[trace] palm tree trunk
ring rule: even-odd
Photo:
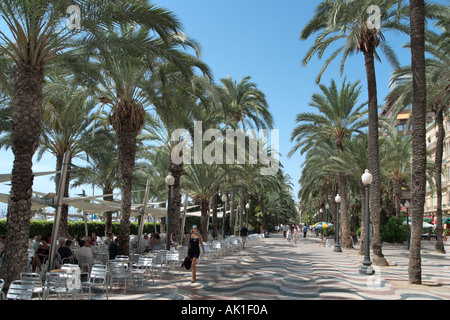
[[[33,181],[32,158],[39,144],[42,100],[43,100],[42,89],[44,78],[42,67],[32,67],[20,62],[15,65],[14,73],[13,94],[11,106],[12,114],[11,148],[14,154],[11,183],[12,183],[8,206],[6,229],[6,246],[5,259],[0,274],[0,278],[4,279],[7,287],[12,281],[20,278],[20,273],[28,271],[28,263],[27,254],[31,214],[31,201]]]
[[[105,231],[104,236],[106,236],[111,233],[113,232],[112,227],[112,211],[107,211],[109,212],[105,212]],[[103,200],[112,202],[114,200],[113,196],[105,196],[107,197],[103,197]],[[114,190],[110,189],[103,189],[103,194],[112,194]]]
[[[443,233],[442,222],[442,188],[441,184],[442,174],[442,167],[443,149],[445,134],[443,119],[443,111],[441,107],[438,111],[437,109],[435,120],[438,127],[436,148],[435,155],[435,181],[436,185],[437,205],[436,232],[437,236],[437,240],[435,246],[435,251],[446,254],[445,253],[442,234]]]
[[[381,227],[380,192],[380,171],[379,158],[378,127],[378,114],[377,89],[374,60],[374,45],[375,41],[370,41],[369,47],[367,51],[364,51],[364,55],[368,90],[369,127],[368,134],[368,142],[369,170],[373,177],[373,181],[371,185],[370,194],[370,207],[373,229],[373,237],[372,244],[374,257],[373,261],[373,265],[384,266],[388,265],[387,261],[382,254]],[[377,36],[372,33],[373,38]]]
[[[122,127],[117,133],[118,156],[120,172],[121,190],[121,216],[119,234],[119,247],[118,251],[120,255],[129,255],[130,218],[131,214],[131,207],[132,201],[131,197],[132,185],[132,174],[135,166],[136,144],[136,130],[131,127],[130,125],[126,126],[127,122],[122,120]]]
[[[235,231],[235,218],[236,214],[235,213],[235,191],[233,188],[230,193],[230,225],[229,236],[234,235]]]
[[[183,173],[183,163],[179,164],[174,164],[170,157],[169,164],[169,170],[172,174],[174,178],[174,185],[172,186],[171,197],[170,202],[171,200],[170,215],[170,226],[169,230],[175,234],[175,239],[180,239],[180,224],[181,202],[181,198],[180,185],[181,177]]]
[[[401,204],[402,188],[401,181],[396,180],[398,179],[393,179],[394,195],[395,206],[396,214],[396,218],[399,219],[400,219],[401,208]]]
[[[215,194],[212,198],[212,208],[213,212],[212,219],[212,224],[213,228],[212,231],[212,235],[214,239],[218,238],[218,225],[217,227],[218,221],[217,215],[218,203],[218,189],[216,189],[216,193]]]
[[[412,120],[412,172],[411,195],[411,234],[408,275],[409,273],[409,282],[413,284],[421,284],[421,247],[422,229],[424,208],[426,192],[426,180],[425,176],[426,172],[426,84],[425,61],[424,47],[425,41],[425,7],[424,0],[410,0],[411,56],[411,61],[413,89]]]
[[[201,199],[200,205],[201,213],[200,226],[201,224],[201,234],[203,238],[203,241],[206,242],[208,241],[208,234],[207,229],[208,225],[209,207],[209,203],[208,199]]]
[[[341,231],[342,248],[351,249],[353,248],[349,225],[348,216],[347,212],[348,212],[347,189],[347,177],[343,172],[339,172],[340,195],[342,199],[340,207],[341,216],[340,214],[339,224],[341,228],[342,232]]]

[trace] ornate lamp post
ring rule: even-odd
[[[248,215],[249,213],[250,205],[248,202],[245,207],[246,209],[246,227],[248,230]]]
[[[334,248],[334,252],[342,252],[342,250],[340,246],[339,231],[339,214],[341,198],[338,193],[335,198],[335,200],[337,204],[336,225],[335,229],[336,235],[336,242]]]
[[[166,176],[165,181],[168,187],[168,197],[167,212],[166,225],[167,223],[166,232],[166,250],[170,250],[170,237],[171,233],[170,226],[170,221],[171,201],[171,189],[174,183],[174,178],[171,173],[170,171],[169,174]]]
[[[371,266],[372,263],[370,259],[370,234],[369,230],[370,226],[369,227],[370,221],[369,196],[369,192],[370,184],[372,183],[373,177],[366,168],[365,172],[361,178],[363,183],[365,187],[365,194],[366,192],[365,201],[365,250],[363,264],[360,268],[359,271],[360,274],[371,275],[375,272]]]

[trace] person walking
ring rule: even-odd
[[[203,239],[201,235],[198,231],[197,225],[192,225],[188,243],[188,252],[187,256],[191,261],[192,262],[191,266],[192,274],[191,283],[194,283],[196,280],[196,263],[200,255],[200,244],[205,253],[205,249],[203,243]]]
[[[292,239],[292,230],[291,225],[289,225],[287,226],[286,237],[289,245],[292,242],[290,242]]]
[[[298,235],[299,231],[299,226],[295,225],[294,228],[293,232],[294,232],[293,240],[294,244],[297,244]]]
[[[247,238],[248,234],[248,230],[246,226],[245,225],[241,228],[240,233],[241,238],[242,236],[242,248],[245,249],[245,245]]]
[[[307,234],[308,228],[305,224],[303,228],[304,237],[305,239]]]

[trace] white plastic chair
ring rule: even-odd
[[[67,273],[53,272],[46,272],[46,278],[44,286],[44,300],[48,300],[51,294],[56,294],[58,300],[60,300],[63,293],[66,300],[68,298],[68,294],[72,294],[72,299],[74,299],[77,290],[74,288],[68,288],[67,281],[72,279],[73,275]]]
[[[34,286],[33,293],[37,293],[38,295],[39,300],[41,300],[41,295],[42,295],[44,291],[44,287],[43,283],[42,278],[39,273],[21,273],[20,276],[21,280],[33,282]]]
[[[108,299],[108,292],[107,283],[108,273],[108,269],[106,265],[96,264],[91,268],[91,271],[88,282],[82,282],[82,287],[88,289],[89,299],[92,299],[92,287],[96,286],[97,285],[101,285],[106,295],[106,299]]]
[[[177,252],[170,252],[166,254],[165,263],[165,268],[167,273],[173,275],[173,271],[172,273],[171,270],[174,271],[176,266],[180,268],[180,264],[179,253]]]
[[[132,273],[135,278],[139,278],[141,276],[146,278],[151,275],[153,285],[154,283],[154,279],[152,271],[153,259],[151,256],[140,255],[137,263],[133,264],[132,269]]]
[[[1,300],[5,300],[5,294],[3,290],[4,284],[4,280],[2,279],[0,279],[0,294]]]
[[[6,295],[6,300],[32,300],[33,291],[34,287],[34,283],[29,281],[19,280],[14,280],[10,285],[10,286]]]
[[[127,268],[123,262],[109,262],[107,266],[108,266],[110,282],[110,287],[112,291],[112,286],[115,279],[118,283],[123,282],[124,282],[124,295],[126,292],[127,284],[129,279],[134,280],[132,279],[132,275],[128,268]],[[132,281],[133,285],[135,283]]]

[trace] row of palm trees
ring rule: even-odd
[[[12,148],[14,159],[7,219],[5,260],[0,277],[9,283],[27,268],[27,254],[33,180],[32,159],[37,150],[39,157],[48,151],[56,157],[56,170],[61,168],[64,155],[70,150],[70,169],[64,196],[69,196],[69,180],[76,186],[87,184],[99,187],[108,201],[115,189],[120,188],[121,200],[119,242],[120,252],[127,255],[132,201],[142,204],[142,192],[133,192],[141,189],[148,177],[152,177],[152,198],[156,200],[167,199],[164,178],[169,170],[175,179],[170,200],[169,230],[179,233],[181,194],[187,194],[200,204],[202,212],[202,232],[207,230],[207,216],[212,202],[216,208],[218,195],[229,193],[231,212],[238,206],[241,221],[245,204],[251,202],[251,212],[266,226],[274,215],[291,219],[295,218],[296,208],[290,192],[292,188],[290,177],[280,170],[273,176],[261,176],[257,170],[262,166],[249,161],[232,165],[208,164],[188,164],[174,162],[171,154],[176,146],[187,141],[182,138],[172,141],[172,134],[181,127],[193,134],[195,122],[201,121],[204,129],[273,129],[273,119],[263,92],[247,77],[238,82],[229,77],[214,83],[211,70],[200,58],[200,45],[183,33],[180,23],[173,13],[142,0],[70,0],[37,0],[25,1],[5,0],[0,3],[0,13],[9,28],[0,34],[1,94],[1,147]],[[67,7],[77,5],[82,15],[79,28],[67,28]],[[59,234],[67,234],[67,208],[63,208]],[[230,230],[234,232],[236,216],[231,214]],[[72,164],[75,158],[85,160],[86,166]],[[111,211],[107,216],[106,230],[111,230]],[[262,147],[269,155],[275,151]]]
[[[411,190],[412,210],[412,227],[409,276],[412,283],[421,283],[420,256],[420,246],[422,219],[424,209],[427,160],[425,134],[427,107],[437,113],[445,112],[448,101],[448,7],[418,0],[411,0],[409,4],[402,0],[356,1],[335,0],[321,2],[317,7],[314,15],[301,32],[300,39],[307,39],[314,35],[316,40],[303,59],[305,66],[315,54],[320,59],[328,47],[336,48],[326,61],[316,80],[318,82],[328,66],[337,56],[341,55],[340,68],[342,75],[347,57],[360,52],[364,55],[364,62],[367,78],[367,118],[357,101],[360,91],[359,83],[348,84],[345,79],[340,91],[333,81],[330,87],[320,86],[322,92],[313,96],[311,106],[318,109],[319,114],[305,113],[297,115],[298,125],[293,131],[291,140],[297,142],[291,153],[301,148],[301,152],[307,155],[301,178],[302,188],[299,195],[306,210],[312,199],[320,199],[324,203],[332,203],[336,192],[342,196],[341,213],[343,247],[351,247],[350,230],[347,216],[348,202],[347,191],[357,194],[359,188],[361,201],[365,201],[360,175],[368,168],[373,176],[370,193],[370,207],[373,226],[373,262],[378,265],[388,265],[382,253],[381,230],[382,194],[391,184],[394,191],[396,212],[399,213],[401,187],[406,186]],[[384,119],[378,119],[377,88],[374,59],[381,61],[378,48],[386,57],[395,70],[395,79],[409,74],[410,82],[388,97],[390,103],[397,104],[400,112],[408,104],[412,103],[412,137],[400,137],[391,130],[379,130],[385,123]],[[395,53],[388,44],[385,37],[389,30],[411,35],[411,67],[401,69]],[[367,8],[375,4],[380,9],[379,26],[369,28]],[[439,35],[425,31],[425,18],[436,21],[443,32]],[[442,157],[436,157],[436,184],[439,184]],[[425,49],[434,55],[434,60],[425,62]],[[348,189],[347,182],[352,183],[352,188]],[[362,223],[362,240],[365,231]],[[362,207],[362,222],[365,215]]]

